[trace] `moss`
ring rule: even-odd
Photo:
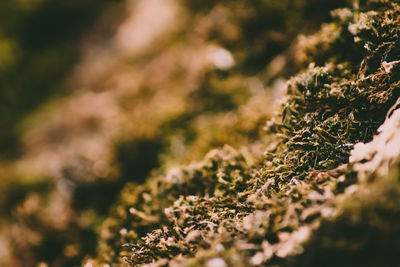
[[[22,179],[4,183],[3,191],[16,187],[1,199],[10,216],[2,220],[1,246],[4,238],[11,246],[13,261],[4,265],[36,265],[43,262],[51,266],[72,266],[86,257],[82,264],[173,266],[270,266],[371,265],[388,265],[394,262],[398,241],[398,156],[396,152],[397,109],[399,105],[399,1],[358,1],[353,7],[333,10],[328,20],[329,9],[343,6],[347,1],[241,1],[180,1],[181,23],[172,24],[176,29],[168,31],[142,54],[126,59],[118,49],[102,50],[107,59],[91,59],[101,71],[82,68],[78,74],[90,78],[76,81],[80,89],[42,109],[22,131],[25,147],[20,160],[0,170],[3,177],[23,177],[34,181],[22,187]],[[277,115],[273,115],[273,103],[282,96],[280,92],[284,79],[297,72],[287,83],[285,100]],[[215,61],[215,53],[221,53],[230,60],[227,68]],[[326,21],[315,34],[305,35],[318,28],[322,21]],[[376,131],[385,120],[390,125]],[[298,32],[304,33],[292,43]],[[207,62],[195,61],[204,57]]]
[[[126,188],[122,193],[119,203],[105,225],[97,259],[93,263],[123,261],[132,266],[147,264],[153,266],[255,266],[267,264],[277,266],[316,266],[334,264],[361,266],[366,264],[373,266],[395,262],[398,232],[397,227],[398,208],[395,204],[398,200],[397,184],[398,172],[393,161],[398,161],[398,153],[385,162],[379,161],[377,166],[390,166],[389,173],[371,169],[360,178],[373,159],[366,156],[348,163],[350,154],[357,150],[356,143],[371,141],[378,128],[393,111],[399,97],[397,59],[400,7],[397,2],[372,2],[356,5],[354,10],[346,9],[334,11],[335,21],[322,27],[321,31],[300,41],[299,61],[310,63],[304,71],[290,79],[287,88],[288,95],[280,116],[268,122],[266,131],[273,136],[270,141],[272,145],[261,160],[246,160],[246,156],[229,147],[211,152],[200,162],[170,170],[167,174],[151,178],[143,186]],[[377,150],[365,155],[375,155],[376,159],[381,159],[386,151],[380,152],[375,138],[371,144]]]

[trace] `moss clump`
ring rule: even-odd
[[[247,165],[252,165],[263,152],[264,138],[263,126],[271,114],[271,104],[277,96],[274,91],[277,76],[294,74],[298,68],[296,64],[289,64],[291,56],[286,52],[297,33],[315,30],[322,20],[327,19],[330,8],[341,6],[346,1],[285,1],[265,0],[256,4],[252,1],[201,1],[199,7],[193,7],[193,1],[164,1],[152,0],[132,1],[110,8],[85,38],[81,61],[72,76],[66,71],[79,45],[65,45],[67,39],[76,43],[83,27],[77,27],[69,38],[64,31],[57,31],[58,38],[47,40],[57,26],[64,28],[64,14],[88,12],[88,7],[78,10],[80,6],[93,6],[93,1],[75,1],[64,4],[48,0],[34,1],[16,1],[4,0],[0,12],[8,25],[0,26],[0,39],[6,42],[4,53],[11,49],[21,56],[9,59],[0,71],[0,83],[4,82],[0,95],[7,96],[6,112],[0,112],[0,124],[14,125],[18,120],[18,133],[6,131],[0,133],[0,147],[10,146],[13,140],[21,145],[17,158],[9,158],[0,165],[0,190],[7,193],[0,198],[0,248],[4,242],[9,249],[6,257],[0,257],[0,266],[36,265],[43,262],[51,266],[69,266],[79,264],[85,255],[93,256],[101,226],[105,217],[120,218],[107,220],[107,224],[114,224],[113,234],[133,227],[140,237],[169,221],[163,214],[163,208],[171,206],[181,193],[165,198],[166,193],[153,192],[156,182],[137,187],[130,183],[142,183],[152,172],[159,173],[171,166],[201,159],[211,149],[227,144],[241,149]],[[147,18],[156,23],[146,23],[146,34],[141,36],[149,42],[121,42],[121,35],[143,28],[142,19],[130,20],[134,17]],[[121,196],[127,210],[139,203],[135,213],[124,224],[125,216],[119,209],[111,216],[108,212],[121,190],[128,183]],[[137,202],[131,201],[141,190],[149,192],[144,196],[160,194],[149,217],[141,196]],[[67,90],[56,99],[49,98],[49,89],[58,87],[61,76],[68,76]],[[227,172],[215,192],[234,192],[231,175]],[[105,254],[117,254],[110,261],[117,260],[121,242],[118,234]],[[19,120],[45,99],[49,101],[21,124]],[[21,97],[21,88],[40,88],[32,91],[38,97]],[[48,16],[55,18],[58,22],[39,27]],[[15,90],[12,77],[18,77],[20,87]],[[79,23],[86,24],[92,15],[86,14]],[[147,220],[130,225],[140,215]],[[221,64],[217,56],[222,54],[228,61]],[[13,31],[16,25],[22,26],[22,33]],[[31,46],[35,49],[21,54],[21,50]],[[6,27],[12,36],[1,34]],[[248,187],[238,180],[236,186]],[[158,12],[174,15],[155,16]],[[196,186],[207,186],[202,181]],[[78,25],[70,22],[68,28]],[[15,6],[17,13],[10,12]],[[264,68],[271,70],[266,74]],[[106,240],[108,231],[104,230]]]
[[[400,113],[398,109],[378,130],[379,134],[369,143],[365,144],[361,143],[357,144],[351,154],[350,161],[353,171],[357,172],[358,184],[348,187],[344,194],[335,200],[337,207],[341,209],[335,216],[323,221],[320,227],[312,236],[306,245],[304,254],[292,260],[292,266],[298,266],[299,262],[303,265],[318,266],[322,264],[329,266],[347,265],[358,266],[395,266],[397,262],[395,255],[399,254],[399,236],[400,232],[399,225],[400,218],[399,199],[400,195],[399,164],[399,131]],[[331,260],[327,263],[327,258]]]
[[[395,103],[400,94],[398,87],[400,77],[398,71],[393,68],[385,67],[388,61],[397,66],[395,49],[399,33],[397,16],[398,16],[397,6],[393,4],[392,9],[388,11],[377,7],[372,11],[364,11],[357,10],[352,12],[348,9],[336,10],[333,14],[338,21],[324,26],[321,31],[311,37],[312,46],[308,43],[301,44],[310,56],[319,60],[318,65],[314,62],[301,74],[291,79],[288,88],[289,100],[285,103],[282,113],[282,123],[270,122],[270,130],[279,133],[284,144],[279,157],[274,152],[269,159],[280,171],[278,182],[287,183],[292,178],[300,179],[312,170],[324,170],[334,168],[347,161],[350,151],[355,143],[369,141],[379,125],[382,124],[390,107]],[[275,168],[267,168],[265,173],[268,178],[276,176]],[[329,44],[325,49],[319,50],[322,46]],[[330,32],[327,36],[327,28]],[[349,50],[354,52],[350,55]]]
[[[281,117],[268,123],[268,132],[277,135],[275,145],[262,160],[253,162],[240,153],[228,147],[211,152],[202,162],[172,170],[168,174],[149,179],[147,183],[138,187],[126,187],[112,216],[106,222],[98,256],[94,263],[123,261],[133,266],[148,264],[152,266],[255,266],[262,265],[287,266],[318,266],[333,263],[356,266],[366,264],[372,266],[395,261],[399,232],[397,228],[398,208],[394,204],[398,199],[398,173],[394,163],[399,161],[398,153],[385,161],[379,161],[376,166],[389,166],[390,173],[370,168],[366,175],[371,183],[367,185],[360,176],[373,160],[372,154],[380,160],[387,151],[379,152],[376,140],[372,141],[375,150],[349,162],[350,153],[356,143],[370,141],[378,128],[397,106],[399,74],[398,55],[400,23],[400,6],[397,2],[369,1],[353,8],[333,11],[335,21],[322,27],[321,31],[310,37],[300,40],[299,62],[309,61],[308,68],[288,82],[288,99],[283,105]],[[376,199],[368,198],[369,190],[373,191]],[[392,124],[393,129],[398,130],[398,124]]]

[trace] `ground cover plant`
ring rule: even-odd
[[[71,91],[58,98],[51,98],[36,111],[15,124],[20,151],[0,164],[1,183],[0,210],[0,264],[7,266],[205,266],[396,266],[400,245],[399,129],[400,125],[399,55],[400,5],[399,1],[271,1],[181,1],[148,0],[126,2],[105,13],[83,45],[81,61],[64,84]],[[149,26],[142,31],[144,20]]]
[[[353,8],[336,9],[331,13],[335,21],[323,25],[315,35],[299,38],[299,61],[309,65],[297,75],[291,78],[287,85],[287,99],[283,104],[280,115],[268,121],[266,131],[273,136],[263,158],[255,160],[228,146],[210,152],[203,160],[151,178],[144,185],[125,188],[111,218],[106,221],[105,234],[100,245],[98,261],[111,262],[122,260],[133,266],[145,264],[152,266],[385,266],[396,265],[396,256],[398,252],[399,184],[397,167],[399,158],[398,139],[399,112],[395,111],[399,104],[398,42],[400,6],[396,2],[371,1],[355,4]]]

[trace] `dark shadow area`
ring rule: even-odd
[[[134,182],[140,184],[144,182],[148,175],[151,170],[159,166],[159,155],[164,147],[164,143],[162,138],[159,137],[149,138],[150,139],[144,138],[136,139],[129,142],[124,142],[118,145],[116,149],[117,152],[116,159],[118,163],[121,167],[121,179],[125,181],[129,181]]]
[[[159,167],[159,155],[164,147],[162,139],[158,138],[150,139],[142,138],[120,143],[116,149],[116,161],[120,168],[120,177],[114,180],[106,179],[102,182],[100,178],[94,182],[83,182],[79,179],[75,179],[73,189],[73,208],[77,210],[83,210],[92,209],[101,214],[107,214],[110,206],[115,200],[123,186],[128,182],[133,182],[137,184],[143,183],[148,176],[151,170]]]
[[[365,206],[359,211],[352,215],[353,211],[348,211],[339,218],[332,222],[324,221],[319,230],[313,233],[311,240],[306,244],[305,249],[306,253],[288,260],[284,266],[352,266],[356,267],[367,266],[373,267],[382,266],[400,266],[398,260],[398,256],[400,252],[400,230],[399,226],[400,218],[400,214],[387,207],[380,206],[378,202],[375,206],[371,207]],[[353,216],[360,216],[355,221]]]

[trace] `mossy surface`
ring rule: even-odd
[[[376,266],[395,263],[397,253],[398,221],[398,180],[397,163],[400,156],[396,152],[390,157],[383,156],[389,151],[379,151],[377,138],[387,133],[387,140],[396,140],[391,131],[398,130],[397,115],[393,110],[397,108],[399,73],[398,55],[400,23],[400,7],[397,2],[371,1],[357,5],[352,9],[342,9],[331,12],[335,21],[322,26],[320,32],[299,39],[297,59],[300,64],[309,64],[304,70],[289,80],[287,87],[287,99],[282,106],[281,115],[269,121],[266,128],[271,137],[265,145],[270,147],[263,158],[254,159],[230,147],[212,151],[202,161],[178,168],[149,179],[144,185],[125,187],[112,215],[106,222],[97,258],[87,263],[124,262],[133,266],[145,264],[152,266],[256,266],[262,265],[285,266],[335,266],[339,264],[347,266]],[[371,142],[370,151],[354,148],[354,144]],[[378,127],[386,120],[388,126],[377,133]],[[368,169],[374,159],[379,163]],[[384,171],[379,171],[380,166],[386,166]],[[354,156],[348,161],[351,152]]]
[[[18,138],[23,147],[18,156],[0,163],[0,203],[0,265],[9,266],[91,266],[211,266],[396,266],[399,244],[399,174],[398,121],[400,65],[399,57],[400,5],[398,1],[340,1],[320,0],[204,1],[144,0],[127,2],[107,14],[88,38],[79,64],[65,85],[71,92],[50,101],[20,125]],[[124,34],[143,28],[143,17],[152,22],[139,41],[124,43]],[[63,50],[46,49],[44,41],[36,47],[46,55],[36,54],[40,64],[48,54]],[[0,74],[12,71],[12,58],[0,60]],[[7,54],[12,45],[0,35],[0,54]],[[46,7],[49,1],[17,1],[34,5]],[[25,115],[32,106],[28,107],[18,117]]]
[[[242,153],[247,167],[258,161],[264,150],[266,137],[263,129],[266,120],[271,117],[276,99],[280,98],[283,79],[299,70],[290,53],[292,39],[300,32],[312,32],[323,21],[328,19],[330,7],[339,7],[347,1],[323,1],[330,5],[318,4],[311,17],[304,0],[284,1],[276,5],[275,1],[263,1],[255,7],[251,1],[204,1],[197,7],[192,6],[193,1],[157,0],[129,1],[106,10],[94,27],[83,33],[79,23],[90,24],[88,10],[79,6],[93,6],[86,1],[73,1],[67,4],[42,0],[2,1],[6,32],[0,32],[0,55],[18,54],[17,58],[5,57],[0,58],[0,81],[4,86],[0,94],[9,98],[1,109],[0,124],[12,125],[12,131],[1,131],[0,142],[15,150],[7,135],[20,145],[18,153],[2,158],[0,164],[0,215],[0,248],[8,248],[0,256],[0,265],[15,266],[46,264],[50,266],[70,266],[79,264],[84,257],[94,257],[99,236],[108,232],[100,227],[107,217],[114,217],[114,212],[108,212],[118,198],[133,201],[135,192],[158,190],[141,185],[149,176],[157,177],[175,166],[202,159],[211,149],[230,145]],[[157,228],[160,221],[169,222],[161,209],[170,206],[179,196],[178,190],[173,197],[153,199],[161,208],[153,211],[155,220],[137,224],[139,235]],[[133,37],[140,37],[138,42],[124,42],[124,34],[143,29],[143,25],[150,26]],[[63,16],[71,16],[76,11],[86,15],[73,23],[64,24]],[[115,244],[106,254],[118,255],[121,243],[115,238]],[[223,191],[225,187],[210,183],[211,190]],[[66,90],[54,97],[55,87],[62,87]],[[71,73],[67,71],[75,60],[80,61]],[[118,223],[126,224],[119,218],[114,230],[119,233]],[[12,30],[22,24],[23,33]],[[225,63],[218,62],[218,55],[222,55]],[[26,55],[21,51],[32,45]],[[157,182],[147,182],[153,187],[157,187]],[[109,261],[119,261],[116,255]],[[38,32],[41,23],[47,24]],[[142,203],[138,212],[147,206]],[[17,91],[11,89],[18,83]],[[33,107],[39,110],[31,114]],[[60,84],[65,77],[68,82]],[[209,186],[200,182],[199,186]]]

